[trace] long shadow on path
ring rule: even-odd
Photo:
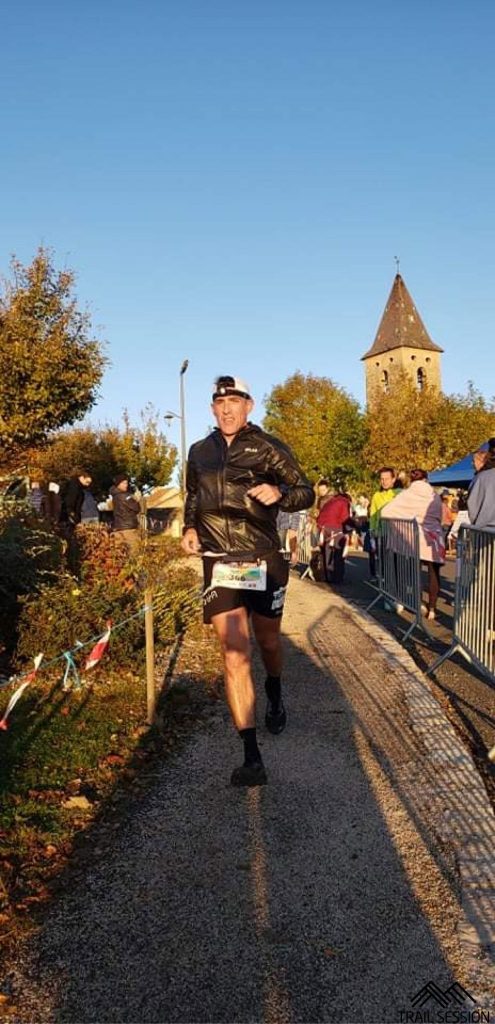
[[[228,785],[229,774],[241,751],[223,709],[171,764],[165,767],[138,809],[116,835],[113,851],[88,871],[83,884],[54,905],[37,942],[39,981],[50,1009],[44,1020],[79,1022],[209,1022],[398,1021],[416,993],[431,980],[444,991],[455,981],[463,983],[455,928],[459,915],[454,860],[448,849],[433,849],[426,815],[432,780],[424,777],[392,682],[388,686],[373,643],[321,594],[313,614],[297,587],[286,622],[286,682],[291,721],[282,737],[261,736],[270,784],[264,789],[237,792]],[[389,781],[399,772],[400,786]]]

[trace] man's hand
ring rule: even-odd
[[[182,550],[188,555],[194,555],[199,553],[200,549],[200,543],[196,529],[192,528],[188,528],[185,532],[182,538],[181,543]]]
[[[256,486],[248,490],[247,494],[264,505],[269,506],[281,501],[282,497],[282,493],[277,486],[265,483]]]

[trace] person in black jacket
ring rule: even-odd
[[[85,492],[85,488],[89,487],[92,481],[90,473],[85,469],[75,469],[71,477],[62,485],[60,497],[60,523],[63,535],[69,540],[72,536],[76,527],[81,521],[81,515]]]
[[[92,478],[87,469],[75,469],[69,480],[65,481],[61,488],[60,501],[59,535],[67,542],[66,552],[67,566],[74,575],[78,575],[79,569],[79,554],[75,531],[80,522],[85,490],[92,483]]]
[[[110,491],[113,513],[113,528],[126,544],[130,552],[135,552],[139,545],[139,517],[140,506],[138,501],[129,490],[129,476],[123,472],[115,477],[113,486]]]
[[[277,522],[278,510],[293,512],[310,507],[314,501],[314,492],[287,445],[247,420],[254,404],[247,386],[240,378],[225,376],[216,379],[211,408],[218,426],[211,434],[191,447],[188,459],[184,534],[182,544],[186,554],[203,554],[204,584],[203,601],[205,622],[212,624],[219,638],[223,654],[227,698],[234,723],[244,742],[244,764],[232,772],[231,783],[238,786],[255,786],[265,784],[267,779],[256,737],[255,696],[250,660],[249,614],[267,674],[265,689],[268,701],[264,723],[272,734],[280,734],[286,725],[286,713],[281,694],[282,661],[280,628],[288,577],[288,564],[280,550]]]

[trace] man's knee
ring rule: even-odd
[[[227,641],[222,644],[222,650],[225,668],[228,672],[235,673],[249,666],[250,662],[250,643],[240,639],[239,642],[232,645]]]
[[[280,639],[279,635],[264,637],[259,643],[260,648],[267,653],[274,654],[278,652],[280,648]]]
[[[274,654],[279,651],[281,642],[280,635],[280,624],[278,620],[268,620],[269,626],[257,624],[256,633],[256,638],[260,649],[268,654]]]

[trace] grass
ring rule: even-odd
[[[78,850],[96,826],[113,815],[117,806],[125,814],[126,797],[142,791],[148,770],[175,751],[219,696],[219,653],[210,631],[195,621],[185,636],[174,673],[174,683],[159,699],[157,722],[152,728],[146,728],[146,697],[144,677],[128,672],[110,673],[110,664],[97,668],[92,685],[64,694],[60,678],[49,680],[42,675],[24,693],[13,712],[8,731],[0,734],[0,940],[3,927],[9,947],[33,921],[36,910],[51,897],[54,883],[68,865],[77,858]],[[169,657],[162,653],[163,670]]]

